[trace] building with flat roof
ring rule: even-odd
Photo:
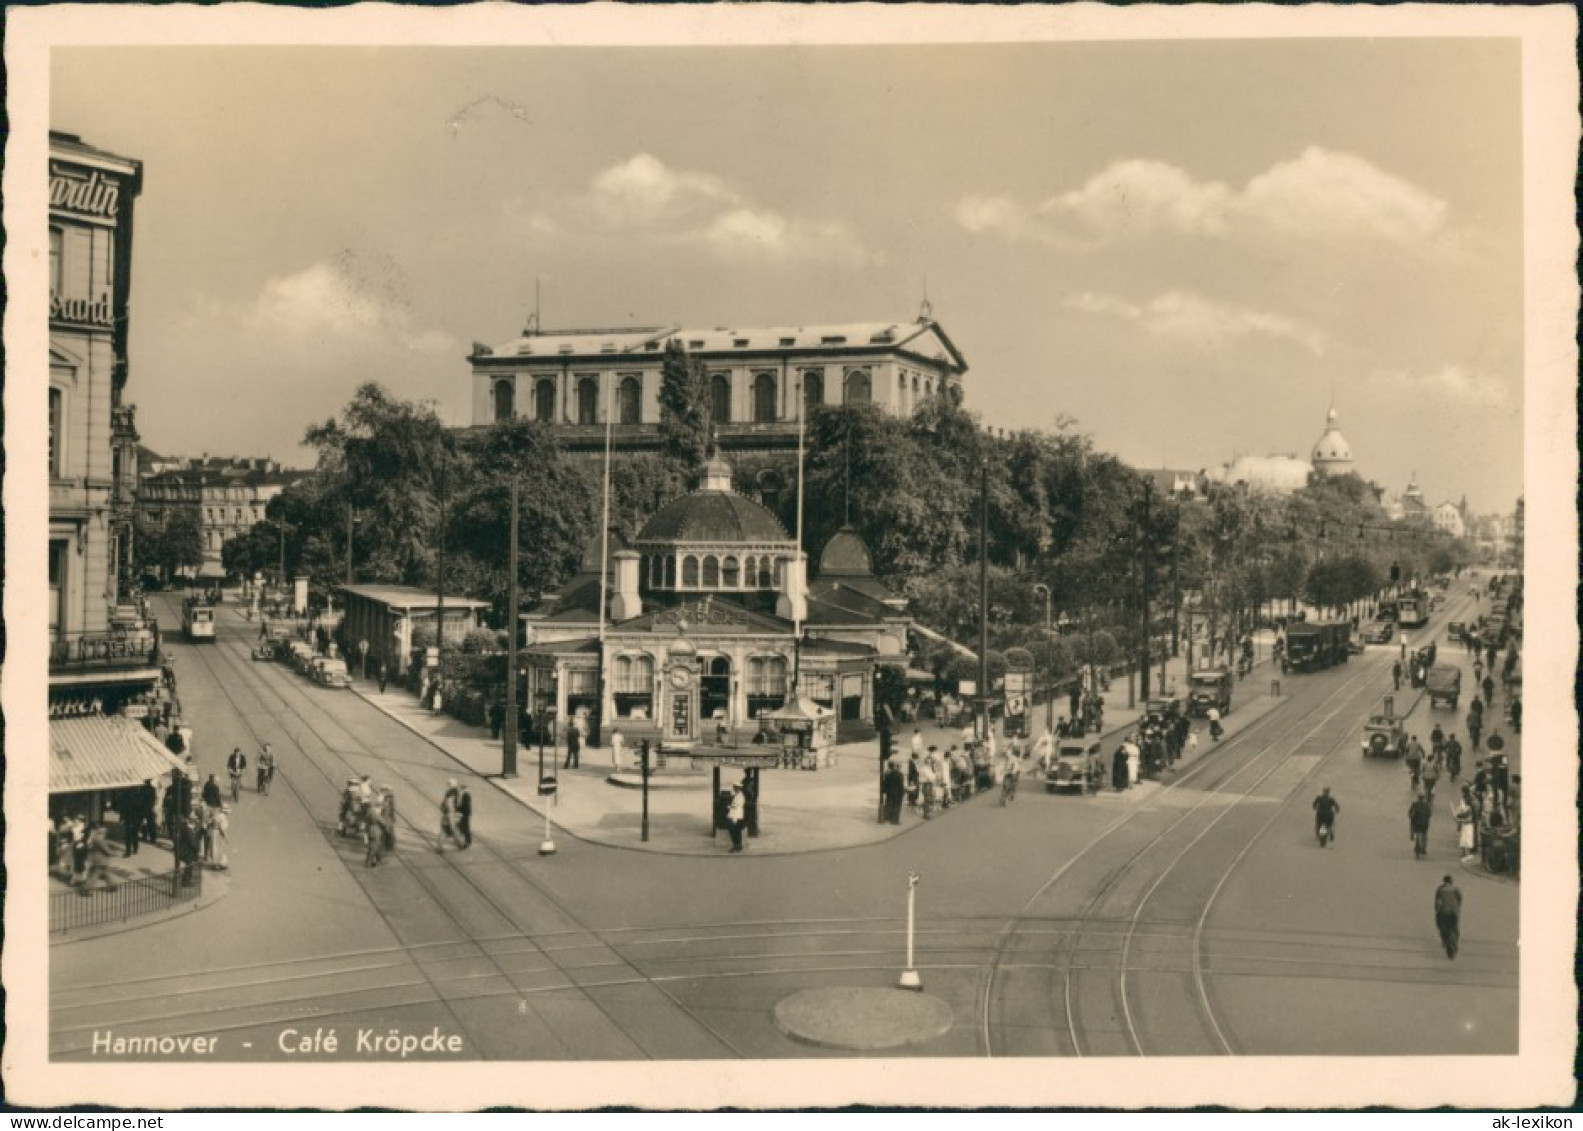
[[[205,559],[198,572],[200,577],[223,578],[222,551],[227,540],[247,532],[253,525],[264,520],[269,501],[309,473],[283,468],[273,459],[254,457],[211,457],[206,454],[198,458],[178,459],[155,457],[160,470],[141,475],[137,489],[137,509],[145,524],[156,529],[168,523],[177,512],[185,510],[197,515]]]
[[[926,308],[917,321],[699,330],[679,326],[544,331],[532,325],[520,337],[496,346],[475,344],[469,359],[473,388],[472,424],[483,425],[524,417],[552,425],[570,450],[602,448],[607,419],[619,450],[640,450],[660,447],[662,365],[668,343],[677,342],[707,373],[708,412],[721,451],[730,452],[795,448],[798,418],[811,406],[869,403],[903,416],[932,397],[962,398],[967,362]]]

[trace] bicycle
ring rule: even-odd
[[[238,804],[242,788],[242,773],[239,771],[233,771],[229,773],[230,783],[230,789],[233,805]]]
[[[1015,772],[1008,772],[1003,776],[1001,802],[1003,807],[1015,799],[1019,774]]]

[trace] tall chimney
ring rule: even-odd
[[[640,555],[633,550],[621,550],[614,554],[616,590],[611,602],[611,619],[619,623],[642,615],[642,600],[639,594]]]

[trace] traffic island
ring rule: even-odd
[[[773,1010],[777,1027],[791,1039],[817,1047],[851,1051],[875,1051],[923,1043],[938,1038],[950,1030],[954,1020],[950,1005],[938,998],[908,989],[865,987],[828,987],[801,991],[781,1000]]]

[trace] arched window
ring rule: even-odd
[[[702,573],[702,587],[706,589],[718,588],[720,583],[719,570],[719,560],[713,555],[706,555],[703,560]]]
[[[62,474],[62,453],[65,434],[64,408],[65,400],[64,392],[59,388],[51,386],[48,391],[48,419],[49,431],[48,465],[50,477],[60,478]]]
[[[805,417],[813,409],[824,404],[824,379],[823,372],[818,370],[808,370],[803,373],[802,380]]]
[[[898,377],[897,401],[897,408],[899,412],[904,414],[909,411],[908,398],[908,376],[904,373]]]
[[[773,588],[777,582],[776,572],[779,564],[772,564],[771,558],[765,557],[759,559],[758,574],[758,587],[765,589]]]
[[[749,556],[744,560],[743,573],[743,587],[751,589],[757,585],[757,557]]]
[[[716,423],[728,423],[731,419],[731,385],[728,375],[717,373],[710,377],[711,420]]]
[[[493,391],[494,419],[497,422],[509,421],[514,415],[514,381],[510,379],[500,379],[495,382]]]
[[[689,555],[682,560],[682,588],[697,588],[699,583],[699,563],[696,557]]]
[[[578,380],[576,391],[577,423],[581,425],[597,424],[598,381],[592,377],[584,377]]]
[[[733,556],[729,556],[724,559],[722,569],[722,583],[724,588],[733,590],[739,588],[740,584],[739,566],[738,559]]]
[[[50,277],[49,275],[51,295],[59,295],[63,289],[63,251],[64,237],[63,230],[52,226],[49,230]]]
[[[755,376],[753,386],[753,420],[760,423],[771,422],[777,419],[777,396],[776,379],[773,373],[761,372]]]
[[[664,559],[663,568],[663,587],[673,591],[676,587],[676,558],[667,555]]]
[[[556,391],[554,379],[544,378],[536,382],[534,388],[534,420],[545,423],[552,423],[555,418]]]
[[[844,394],[843,403],[849,405],[870,403],[872,393],[870,379],[867,370],[853,369],[846,373],[844,381]]]
[[[622,424],[637,424],[641,422],[641,380],[635,376],[629,376],[622,379],[618,391],[618,422]]]
[[[781,585],[784,574],[784,568],[785,560],[777,558],[774,563],[772,579],[772,587],[779,589]]]

